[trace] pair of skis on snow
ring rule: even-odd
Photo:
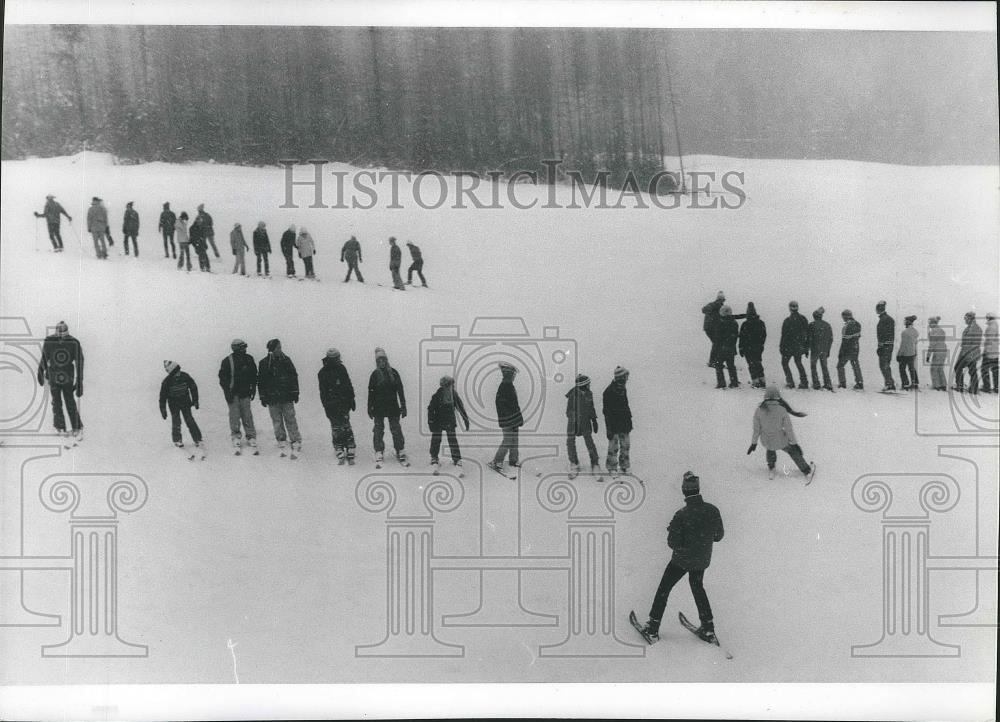
[[[809,486],[812,482],[816,474],[817,466],[815,462],[810,462],[810,472],[805,475],[805,486]],[[768,479],[773,480],[776,475],[775,469],[768,469]]]
[[[198,458],[203,461],[207,458],[206,450],[203,442],[196,443],[193,447],[187,447],[182,443],[179,442],[174,445],[184,453],[188,461],[193,461]]]
[[[732,660],[733,656],[729,651],[722,646],[717,637],[713,635],[712,639],[706,639],[700,632],[699,628],[692,624],[682,612],[678,612],[678,619],[680,624],[700,640],[717,648],[723,653],[726,659]],[[640,624],[633,609],[629,614],[629,622],[649,645],[654,644],[656,640],[652,638],[643,625]]]
[[[77,430],[75,433],[60,431],[59,434],[63,448],[68,450],[79,446],[83,439],[83,434],[82,430]]]

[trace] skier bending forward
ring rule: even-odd
[[[755,412],[753,419],[753,438],[747,454],[751,454],[756,450],[758,439],[762,440],[765,447],[767,464],[772,478],[777,457],[777,450],[782,450],[790,456],[803,474],[811,477],[816,466],[805,461],[802,450],[796,440],[789,415],[803,418],[807,414],[794,411],[782,397],[776,386],[771,385],[766,388],[763,400]]]

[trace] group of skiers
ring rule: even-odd
[[[738,388],[740,384],[735,366],[736,353],[746,359],[752,386],[759,389],[766,386],[762,357],[767,334],[765,325],[752,302],[748,303],[745,314],[734,315],[723,292],[719,290],[716,299],[702,307],[705,333],[711,341],[709,365],[716,370],[717,389]],[[801,314],[797,301],[789,301],[789,314],[782,323],[779,350],[787,389],[796,388],[790,362],[794,362],[799,378],[798,389],[809,389],[810,385],[802,359],[810,359],[811,389],[834,391],[828,364],[834,341],[833,328],[823,317],[825,312],[822,306],[813,311],[811,323]],[[954,366],[955,382],[953,390],[975,394],[979,392],[979,371],[982,375],[982,391],[995,393],[999,389],[997,376],[1000,335],[995,314],[987,313],[985,333],[976,321],[975,312],[965,313],[965,327]],[[854,378],[854,390],[863,390],[864,384],[859,359],[859,342],[862,327],[849,309],[841,312],[843,324],[836,368],[839,389],[847,386],[846,367],[850,365]],[[905,317],[896,358],[902,390],[920,390],[916,361],[919,332],[914,326],[918,316],[910,315]],[[886,301],[879,301],[874,308],[878,318],[876,329],[877,355],[886,393],[897,390],[891,366],[895,344],[895,321],[886,311]],[[927,348],[924,361],[931,368],[931,387],[936,390],[947,390],[946,369],[948,357],[945,331],[939,326],[940,316],[928,318]],[[963,380],[966,369],[971,377],[967,386]],[[728,387],[725,378],[725,370],[729,376]]]

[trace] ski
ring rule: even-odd
[[[630,623],[648,644],[650,645],[654,644],[656,640],[651,637],[645,629],[644,625],[640,624],[633,609],[629,614],[628,618]]]
[[[512,480],[517,480],[517,475],[516,473],[512,475],[505,473],[502,467],[489,463],[485,466],[491,470],[507,479]]]
[[[682,612],[678,612],[678,618],[681,625],[693,634],[700,640],[716,647],[725,655],[726,659],[733,660],[733,655],[721,645],[717,638],[713,641],[706,640],[699,634],[698,630],[686,617]]]
[[[811,484],[815,476],[816,471],[817,467],[815,462],[810,462],[811,469],[809,473],[806,477],[805,486],[807,486]]]
[[[433,462],[431,463],[432,471],[432,475],[436,476],[440,474],[440,467],[438,462]]]

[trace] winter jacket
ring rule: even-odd
[[[370,376],[368,387],[368,401],[367,406],[369,415],[373,417],[391,417],[405,415],[406,411],[406,405],[403,385],[396,369],[389,367],[388,379],[382,370],[376,368]]]
[[[200,222],[204,230],[206,237],[210,236],[214,236],[214,222],[212,216],[204,210],[200,210],[197,215],[196,220]]]
[[[158,227],[158,231],[164,231],[168,234],[174,232],[177,219],[176,214],[171,210],[163,210],[160,215]]]
[[[946,341],[946,333],[940,326],[931,326],[928,330],[928,337],[929,343],[927,353],[928,358],[932,354],[936,356],[940,354],[946,356],[948,351]]]
[[[974,320],[963,330],[959,360],[968,363],[976,361],[980,358],[980,348],[982,344],[983,333],[981,328]]]
[[[911,357],[916,356],[917,350],[917,342],[919,338],[919,333],[917,329],[911,325],[907,327],[901,332],[900,341],[900,345],[897,354],[898,357]]]
[[[747,318],[740,327],[738,343],[739,353],[742,356],[758,354],[762,354],[764,349],[766,338],[766,326],[763,320],[758,316],[753,316]]]
[[[138,212],[130,208],[125,210],[123,220],[123,226],[122,231],[124,235],[138,235],[140,225],[140,221]]]
[[[318,379],[321,402],[327,414],[345,414],[356,409],[354,388],[346,368],[341,361],[328,358],[323,358],[322,367],[318,374]]]
[[[591,433],[593,429],[593,425],[597,418],[592,392],[589,385],[582,387],[575,386],[566,393],[567,403],[566,414],[575,435],[579,436]]]
[[[461,417],[467,429],[469,425],[469,420],[464,405],[456,392],[452,390],[453,403],[449,404],[444,401],[445,392],[443,388],[439,388],[433,395],[428,406],[427,413],[428,429],[433,432],[439,431],[454,430],[457,426],[456,410]]]
[[[194,223],[190,226],[189,233],[189,241],[194,247],[196,251],[200,253],[207,250],[207,244],[205,232],[205,226],[196,219]]]
[[[220,384],[228,403],[233,397],[246,398],[254,398],[256,392],[257,376],[257,366],[252,356],[245,352],[238,353],[234,352],[223,359],[218,375]]]
[[[724,304],[724,300],[717,299],[703,306],[702,311],[705,317],[703,327],[705,332],[714,340],[714,334],[717,322],[720,318],[719,311]]]
[[[717,507],[704,501],[701,494],[685,497],[685,505],[675,513],[668,527],[668,545],[673,551],[672,562],[688,572],[707,569],[711,561],[713,544],[722,540],[724,536],[724,529],[721,515]]]
[[[87,215],[87,228],[89,233],[96,233],[105,232],[109,229],[107,211],[103,205],[98,203],[90,206]]]
[[[831,325],[822,319],[817,319],[808,324],[807,339],[807,343],[810,354],[815,358],[825,359],[829,357],[833,341],[833,334]]]
[[[42,214],[35,213],[36,217],[45,217],[47,225],[60,226],[61,215],[65,215],[70,221],[71,218],[61,205],[53,199],[47,199]]]
[[[244,255],[246,250],[250,250],[245,240],[241,227],[237,227],[232,230],[230,234],[231,249],[234,255]]]
[[[316,250],[314,240],[308,232],[302,230],[299,234],[296,240],[296,245],[300,258],[306,258],[311,257],[316,254]]]
[[[285,354],[272,352],[262,359],[258,367],[257,386],[261,402],[265,407],[270,404],[297,403],[299,399],[299,388],[297,371],[291,359]]]
[[[879,314],[879,319],[876,330],[877,346],[880,348],[887,347],[891,348],[894,344],[895,326],[895,320],[888,314],[883,312]]]
[[[281,251],[284,256],[291,256],[296,245],[296,232],[290,229],[286,229],[283,233],[280,240],[280,245]]]
[[[720,316],[715,328],[715,334],[713,338],[713,345],[716,350],[716,358],[723,358],[735,355],[737,350],[739,331],[739,326],[736,320],[731,316]]]
[[[522,427],[524,422],[516,390],[512,381],[503,379],[499,385],[496,393],[495,402],[498,424],[501,429],[516,429]]]
[[[346,261],[349,262],[356,260],[362,263],[362,253],[360,244],[357,240],[352,238],[345,242],[342,248],[341,259],[342,262]]]
[[[992,319],[987,322],[984,337],[983,355],[988,358],[995,359],[1000,355],[1000,336],[998,336],[998,323],[996,319]]]
[[[82,384],[83,376],[84,356],[79,341],[69,334],[62,335],[54,334],[44,338],[41,356],[37,372],[37,380],[41,386],[47,379],[50,385],[67,385],[74,386],[78,383]]]
[[[268,234],[265,228],[257,227],[253,232],[252,236],[253,242],[253,247],[255,254],[268,254],[272,252]]]
[[[414,244],[411,243],[407,245],[409,249],[413,262],[417,262],[422,261],[422,252],[420,248]]]
[[[401,250],[398,245],[390,245],[390,270],[395,269],[399,269],[401,266]]]
[[[603,392],[603,412],[606,433],[610,439],[613,434],[622,433],[629,433],[633,430],[632,418],[628,398],[626,385],[613,380]]]
[[[756,444],[760,440],[768,450],[780,450],[797,443],[792,426],[791,418],[787,410],[779,402],[764,402],[756,409],[753,419],[753,434],[752,443]]]
[[[175,227],[177,243],[186,244],[190,243],[187,221],[183,219],[177,219]]]
[[[842,338],[839,355],[843,357],[857,356],[859,352],[859,341],[861,333],[861,324],[856,320],[852,318],[846,321],[842,329]]]
[[[783,321],[779,346],[780,353],[784,356],[791,356],[808,354],[808,322],[804,316],[795,310]]]
[[[179,365],[165,377],[162,382],[159,397],[159,407],[162,415],[166,415],[168,400],[179,406],[192,406],[197,407],[199,403],[198,388],[191,376],[180,370]]]

